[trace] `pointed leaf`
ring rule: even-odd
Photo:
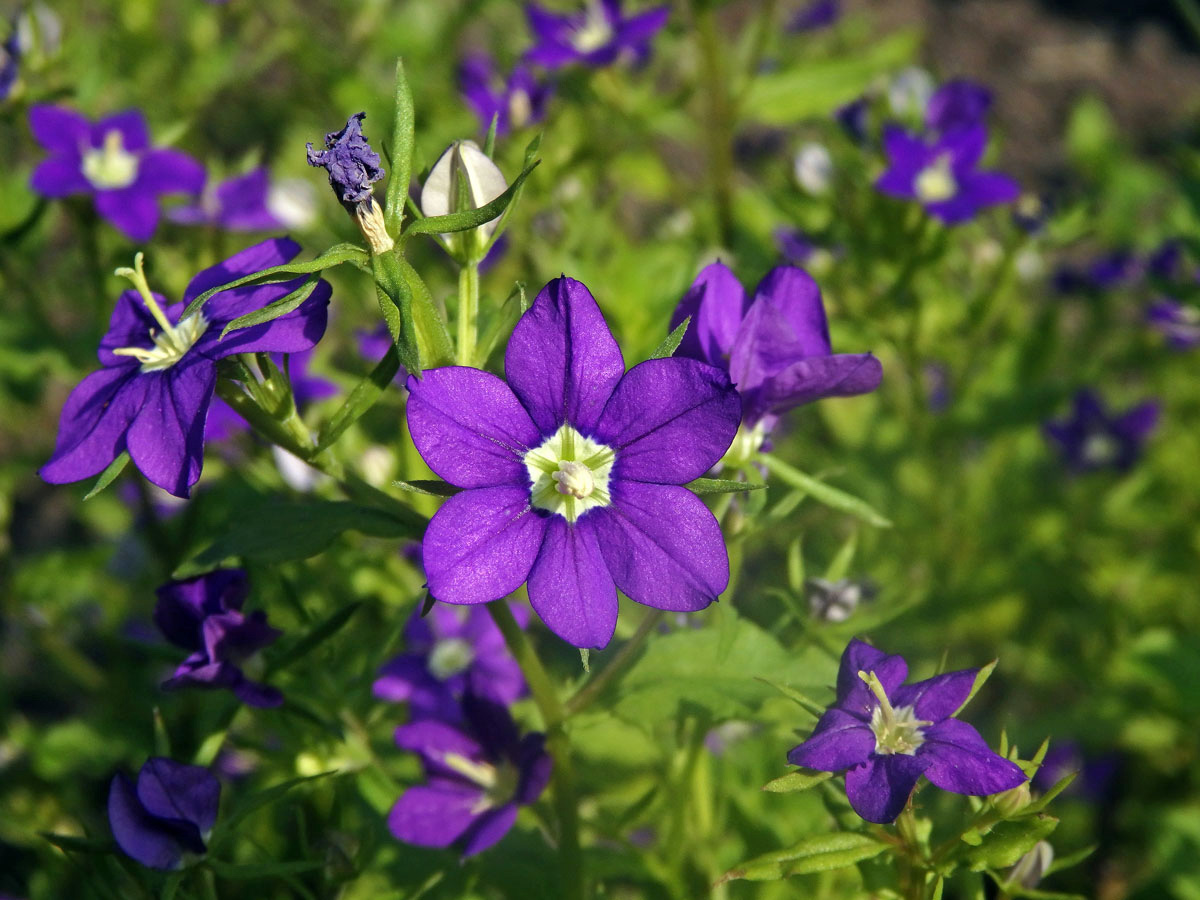
[[[420,234],[441,234],[463,231],[478,227],[498,217],[508,206],[524,181],[537,165],[536,161],[524,170],[507,190],[490,202],[477,208],[440,216],[427,217],[411,223],[404,233],[405,236]]]
[[[804,490],[817,500],[825,505],[861,519],[876,527],[891,527],[892,523],[863,500],[829,485],[822,481],[787,464],[773,454],[765,453],[759,455],[758,459],[767,467],[770,472],[789,485]]]
[[[841,832],[810,837],[789,848],[760,856],[728,871],[717,883],[721,884],[738,879],[757,881],[777,880],[796,874],[806,874],[844,868],[878,855],[890,846],[870,835],[848,832]]]
[[[413,97],[406,75],[402,59],[397,59],[393,92],[395,109],[391,146],[391,171],[386,190],[384,218],[388,234],[396,235],[401,232],[406,202],[408,198],[414,140],[414,129],[415,115]]]
[[[833,777],[834,773],[804,770],[792,772],[774,779],[763,786],[762,790],[775,793],[789,793],[807,790]]]
[[[129,451],[122,451],[105,469],[100,475],[95,483],[84,497],[85,501],[93,498],[111,484],[121,473],[130,461]]]
[[[754,483],[743,481],[706,478],[699,478],[688,483],[684,486],[694,493],[701,496],[712,494],[718,494],[755,491],[765,489],[768,485],[761,483]]]
[[[398,353],[394,343],[373,370],[356,385],[332,419],[322,428],[318,436],[316,453],[321,453],[337,441],[344,432],[376,403],[393,381],[400,367]]]
[[[319,274],[313,274],[297,289],[257,310],[247,313],[231,321],[224,327],[218,340],[223,339],[230,331],[271,321],[292,312],[305,302],[315,289],[319,278]]]
[[[308,633],[303,636],[290,647],[282,651],[279,656],[269,662],[268,671],[274,672],[289,665],[303,657],[330,638],[344,627],[362,605],[360,601],[352,601],[336,610],[320,622]]]

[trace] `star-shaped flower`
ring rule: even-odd
[[[487,53],[474,53],[466,57],[459,66],[458,74],[461,93],[478,117],[483,128],[489,129],[494,116],[497,120],[497,134],[501,136],[541,121],[545,117],[546,107],[553,90],[549,84],[537,80],[528,66],[519,63],[505,79],[497,70],[494,60]]]
[[[187,225],[208,225],[231,231],[262,231],[280,228],[285,224],[269,209],[270,183],[266,168],[257,168],[246,174],[231,178],[208,188],[194,203],[170,210],[167,215],[171,221]]]
[[[1047,422],[1043,432],[1049,440],[1056,444],[1067,467],[1079,473],[1109,467],[1122,471],[1129,470],[1140,456],[1143,445],[1157,426],[1161,407],[1156,401],[1146,401],[1120,414],[1110,414],[1099,396],[1092,390],[1084,389],[1076,392],[1070,417],[1064,420]]]
[[[657,7],[643,13],[630,16],[623,15],[620,0],[587,0],[585,9],[579,13],[566,15],[549,12],[533,2],[525,7],[530,27],[537,42],[525,55],[527,61],[554,69],[577,63],[593,67],[609,66],[624,54],[640,63],[649,56],[651,41],[667,22],[670,10],[668,6]]]

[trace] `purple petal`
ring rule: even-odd
[[[797,362],[777,374],[768,377],[750,400],[756,410],[779,414],[801,405],[832,396],[854,396],[874,391],[881,382],[883,373],[881,363],[873,354],[843,354],[805,359]]]
[[[507,380],[543,435],[550,435],[566,421],[587,435],[592,432],[615,386],[624,373],[624,362],[619,348],[589,290],[580,282],[564,276],[548,282],[515,326],[506,351],[505,366]]]
[[[482,797],[481,789],[446,781],[441,781],[435,784],[411,787],[398,799],[388,816],[388,828],[397,839],[417,846],[441,848],[450,846],[471,827],[478,817],[473,811]]]
[[[614,42],[624,46],[635,47],[646,44],[666,25],[670,15],[670,6],[662,6],[630,17],[620,24]]]
[[[554,43],[567,40],[570,35],[574,17],[552,13],[533,3],[528,3],[525,8],[528,24],[536,39],[541,42]]]
[[[679,484],[700,477],[719,461],[734,439],[742,414],[740,397],[723,370],[691,359],[668,358],[648,360],[635,366],[618,383],[596,427],[596,439],[615,450],[616,460],[613,477],[656,483]]]
[[[409,377],[408,384],[410,393],[407,409],[409,431],[421,456],[435,473],[452,484],[468,488],[505,484],[528,484],[528,475],[523,460],[528,451],[542,443],[542,437],[522,405],[505,382],[492,374],[471,368],[454,366],[428,370],[421,378]]]
[[[729,566],[723,536],[716,519],[700,499],[685,488],[628,481],[612,482],[612,505],[591,511],[601,552],[617,587],[634,601],[656,608],[677,611],[696,611],[709,605],[728,586]]]
[[[131,289],[121,293],[114,307],[108,328],[99,345],[98,358],[103,365],[110,367],[129,366],[133,361],[131,357],[116,355],[113,350],[132,347],[150,348],[154,346],[150,331],[158,332],[161,328],[149,312],[137,291]],[[154,292],[153,296],[160,307],[170,315],[171,304],[161,295]]]
[[[467,834],[463,854],[464,859],[483,851],[494,845],[505,836],[515,823],[518,811],[516,803],[509,803],[484,813],[472,826]]]
[[[95,195],[95,201],[97,212],[132,241],[140,243],[148,241],[156,230],[159,218],[159,210],[156,196],[144,191],[135,184],[128,187],[115,190],[98,190]]]
[[[842,708],[868,717],[878,702],[874,695],[859,677],[858,672],[874,672],[889,697],[898,689],[907,676],[907,664],[899,655],[889,655],[855,638],[848,645],[841,659],[837,681],[837,705]]]
[[[758,392],[768,378],[802,359],[805,354],[784,313],[771,303],[760,300],[751,305],[739,330],[730,355],[729,373],[738,390],[749,404],[756,404]]]
[[[983,121],[992,103],[992,94],[988,89],[977,83],[962,78],[944,84],[935,91],[927,105],[925,119],[927,128],[934,131],[945,131],[973,126]]]
[[[882,139],[884,148],[890,163],[889,169],[914,174],[921,170],[931,157],[930,151],[922,141],[897,126],[889,125],[883,129]]]
[[[119,367],[105,368],[89,375],[72,391],[62,410],[55,452],[38,473],[46,482],[57,484],[78,481],[100,473],[126,448],[126,435],[130,424],[141,408],[148,383],[134,363]]]
[[[892,823],[903,810],[927,763],[921,757],[902,754],[873,756],[865,763],[848,770],[846,774],[846,791],[848,800],[857,814],[867,821],[879,824]]]
[[[555,634],[576,647],[601,649],[607,645],[614,633],[618,609],[615,585],[599,548],[592,516],[585,515],[571,526],[562,516],[551,516],[540,551],[529,575],[529,597],[533,608]]]
[[[1003,174],[991,172],[979,172],[972,175],[960,188],[961,192],[965,193],[976,206],[987,206],[1015,202],[1020,194],[1020,185],[1011,178]]]
[[[93,187],[81,170],[79,160],[55,156],[42,161],[33,172],[29,183],[33,190],[46,197],[62,197],[74,194],[89,193],[93,192]]]
[[[515,760],[520,772],[519,784],[514,798],[518,804],[529,805],[536,801],[548,785],[553,772],[553,758],[545,749],[546,735],[539,733],[526,734],[521,740],[516,751]]]
[[[482,747],[474,739],[448,723],[434,720],[420,720],[398,727],[395,731],[395,741],[398,747],[420,754],[427,767],[436,775],[459,777],[455,771],[445,766],[444,761],[446,755],[452,753],[471,759],[482,759],[485,755]]]
[[[777,266],[767,273],[756,289],[754,303],[768,302],[778,309],[790,326],[804,356],[827,356],[832,352],[827,321],[820,290],[814,279],[802,269],[794,266]]]
[[[179,151],[166,149],[157,149],[149,152],[142,157],[139,164],[136,186],[140,191],[156,194],[175,193],[199,194],[202,190],[207,176],[203,165],[188,155]]]
[[[183,303],[188,304],[199,295],[210,289],[237,279],[290,261],[299,254],[301,248],[296,242],[288,238],[272,238],[250,246],[227,259],[198,273],[188,284],[183,297]],[[209,302],[216,302],[219,298],[215,296]]]
[[[1160,414],[1160,405],[1154,401],[1150,401],[1141,404],[1118,417],[1113,424],[1113,431],[1131,441],[1137,443],[1145,441],[1153,432],[1157,426]]]
[[[123,149],[131,153],[138,153],[149,147],[149,137],[145,117],[139,110],[131,109],[113,114],[98,121],[91,126],[90,141],[93,147],[102,147],[109,132],[116,131],[121,135]]]
[[[942,789],[956,793],[980,796],[990,795],[1018,786],[1027,780],[1020,767],[992,751],[973,726],[956,719],[947,719],[923,730],[925,741],[917,750],[917,755],[926,760],[927,768],[925,773],[931,783]]]
[[[719,261],[707,266],[701,271],[674,311],[670,323],[672,332],[690,315],[691,320],[675,355],[695,359],[728,369],[728,356],[747,307],[747,298],[743,288],[729,268]]]
[[[206,412],[215,388],[216,368],[209,360],[197,356],[183,361],[160,373],[143,373],[147,383],[144,405],[128,430],[127,443],[132,461],[150,481],[175,496],[186,498],[200,475],[203,461],[203,436]]]
[[[933,159],[944,153],[949,153],[952,158],[952,168],[955,175],[961,179],[967,173],[974,169],[982,158],[987,145],[987,128],[980,123],[969,128],[946,135],[933,146],[930,154]]]
[[[281,691],[273,687],[243,677],[232,686],[233,693],[244,703],[249,706],[263,709],[276,708],[282,705],[284,701],[284,697]]]
[[[91,123],[81,114],[66,108],[42,104],[34,104],[29,111],[29,124],[34,137],[46,149],[67,155],[78,160],[83,149],[91,145],[90,139]]]
[[[529,490],[523,486],[499,486],[467,490],[448,499],[431,520],[423,540],[422,552],[429,588],[434,597],[445,602],[465,604],[487,602],[508,595],[526,580],[540,548],[546,528],[546,520],[535,513],[530,505]]]
[[[894,707],[913,706],[917,719],[936,723],[950,717],[961,707],[969,695],[979,670],[969,669],[942,674],[910,685],[903,685],[888,695]]]
[[[170,582],[158,588],[154,617],[155,622],[169,641],[187,649],[199,649],[202,645],[200,624],[203,617],[241,608],[249,590],[248,577],[242,569],[220,569],[195,578]]]
[[[137,778],[137,797],[144,808],[153,815],[165,818],[176,818],[194,824],[202,834],[211,830],[217,815],[221,784],[207,768],[184,764],[162,757],[152,757],[144,764]]]
[[[864,720],[843,710],[834,707],[826,710],[807,740],[790,751],[787,758],[790,764],[823,771],[837,772],[865,763],[876,748],[875,734]]]
[[[126,854],[141,864],[154,869],[169,870],[178,868],[181,864],[185,847],[181,839],[187,839],[187,826],[180,822],[165,822],[147,812],[138,801],[134,785],[123,775],[117,774],[111,783],[107,808],[110,825],[116,842]],[[201,841],[194,826],[189,826],[192,832],[189,850]]]
[[[257,325],[233,330],[222,339],[220,335],[225,326],[236,317],[264,307],[280,299],[301,286],[302,280],[297,280],[258,287],[240,288],[214,295],[201,311],[209,321],[209,326],[197,342],[196,350],[215,360],[237,353],[263,352],[280,353],[298,353],[311,350],[324,334],[327,325],[331,286],[324,278],[318,280],[310,294],[298,308],[280,317]]]

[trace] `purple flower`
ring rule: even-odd
[[[852,640],[843,654],[838,676],[836,702],[824,712],[809,738],[788,753],[788,763],[822,771],[846,772],[846,792],[852,808],[866,821],[889,824],[901,813],[922,774],[938,788],[956,793],[977,796],[992,795],[1015,787],[1027,781],[1021,768],[991,750],[973,726],[952,717],[969,696],[978,671],[974,669],[947,673],[906,686],[907,665],[899,655],[888,655],[859,640]]]
[[[932,132],[941,134],[983,126],[993,100],[991,91],[980,84],[964,79],[948,81],[937,89],[930,98],[925,110],[925,125]]]
[[[1139,458],[1143,445],[1155,428],[1159,418],[1159,404],[1153,400],[1145,402],[1123,413],[1110,416],[1096,392],[1084,389],[1076,393],[1071,414],[1066,420],[1046,422],[1043,429],[1046,438],[1057,445],[1064,462],[1072,470],[1082,472],[1111,467],[1121,471],[1128,470]]]
[[[284,697],[278,690],[247,678],[240,666],[278,638],[282,632],[268,625],[265,612],[257,611],[247,616],[240,611],[248,593],[248,578],[241,569],[221,569],[190,579],[170,582],[158,588],[154,620],[169,641],[192,652],[162,686],[168,690],[190,687],[229,689],[248,706],[273,707],[281,705]]]
[[[353,213],[360,202],[370,202],[372,198],[372,184],[385,176],[379,155],[372,149],[362,130],[362,122],[365,117],[365,111],[350,116],[343,130],[327,134],[325,138],[326,149],[321,151],[314,150],[311,142],[307,144],[307,156],[309,165],[327,169],[329,182],[342,205]]]
[[[514,328],[506,353],[507,384],[490,373],[460,366],[435,369],[409,379],[408,425],[417,449],[435,473],[465,490],[449,499],[431,520],[423,541],[423,559],[431,594],[442,601],[460,604],[484,603],[505,596],[527,581],[532,606],[553,632],[576,646],[603,648],[615,631],[618,589],[638,603],[673,611],[696,611],[709,605],[728,585],[728,559],[720,527],[704,503],[682,485],[705,474],[729,447],[740,418],[740,402],[725,372],[696,361],[675,358],[648,360],[625,372],[622,355],[592,295],[582,283],[563,276],[546,285]]]
[[[1182,241],[1178,239],[1169,239],[1162,242],[1148,257],[1145,264],[1146,271],[1149,275],[1165,280],[1171,280],[1178,275],[1184,256],[1184,247]]]
[[[299,411],[303,412],[310,403],[336,395],[339,391],[336,385],[322,377],[309,375],[308,370],[312,356],[312,350],[291,354],[271,353],[270,357],[276,366],[282,370],[286,369],[291,384],[294,403]],[[209,409],[205,425],[204,437],[206,442],[223,441],[248,428],[248,423],[226,403],[218,397],[214,397]],[[385,334],[387,325],[382,325]]]
[[[94,196],[97,212],[132,241],[145,242],[155,233],[159,218],[159,195],[179,192],[196,195],[203,188],[206,176],[202,164],[178,150],[150,148],[146,120],[137,109],[117,113],[93,124],[72,109],[40,104],[30,108],[29,121],[34,137],[51,155],[37,166],[30,179],[33,190],[49,198],[88,193]]]
[[[1152,303],[1147,312],[1147,320],[1153,328],[1163,334],[1169,346],[1177,350],[1189,350],[1200,346],[1200,310],[1192,306],[1188,306],[1168,298],[1164,298]]]
[[[891,165],[876,181],[877,190],[893,197],[916,200],[921,203],[929,214],[948,224],[960,223],[973,217],[982,207],[1015,201],[1019,194],[1018,183],[1001,173],[978,171],[978,166],[987,143],[987,130],[980,125],[947,133],[930,144],[894,125],[884,128],[883,143]]]
[[[121,294],[97,354],[103,367],[85,378],[69,396],[62,413],[55,452],[39,474],[50,483],[71,483],[99,474],[121,453],[127,449],[134,463],[150,481],[176,496],[187,497],[202,471],[205,420],[214,391],[218,360],[237,352],[300,352],[312,348],[325,331],[330,286],[320,280],[309,298],[297,309],[272,321],[232,332],[221,341],[220,334],[229,321],[281,298],[301,284],[300,280],[221,292],[210,299],[198,313],[180,321],[180,315],[191,300],[208,289],[292,259],[301,248],[289,239],[271,239],[246,249],[227,260],[198,274],[188,285],[181,303],[171,305],[160,295],[152,294],[140,269],[128,272],[136,287]]]
[[[545,752],[545,735],[536,732],[520,737],[506,708],[468,694],[463,701],[464,724],[461,728],[437,720],[422,720],[398,727],[395,735],[397,746],[420,754],[427,777],[427,784],[411,787],[397,800],[388,817],[388,826],[397,839],[417,846],[444,848],[459,841],[465,858],[492,847],[513,827],[519,806],[531,804],[542,794],[550,779],[554,760]]]
[[[868,118],[871,102],[869,96],[863,95],[837,108],[834,113],[834,118],[853,141],[863,143],[867,140]]]
[[[1143,264],[1130,249],[1118,249],[1106,253],[1096,258],[1088,269],[1088,278],[1091,286],[1099,290],[1107,290],[1138,281],[1144,273]]]
[[[216,820],[220,791],[220,782],[205,768],[179,763],[164,757],[151,757],[141,768],[135,785],[123,774],[116,775],[111,783],[108,804],[108,817],[116,842],[127,855],[147,867],[163,870],[179,869],[192,857],[206,853],[205,842]]]
[[[750,429],[761,423],[769,431],[777,416],[793,408],[829,396],[853,396],[875,390],[882,379],[882,366],[872,354],[833,354],[820,289],[808,273],[794,266],[775,267],[761,280],[751,302],[731,270],[719,261],[702,270],[675,310],[671,320],[672,330],[690,315],[691,322],[675,355],[703,361],[727,370],[742,398],[743,421]]]
[[[461,720],[461,700],[466,693],[507,706],[523,695],[527,689],[519,667],[508,651],[502,634],[483,607],[461,608],[438,603],[426,618],[415,612],[404,631],[406,653],[385,664],[373,686],[374,695],[387,701],[408,703],[413,718],[435,718],[452,722]],[[512,611],[523,628],[528,623],[528,611],[522,606],[515,606]]]
[[[1031,788],[1041,792],[1048,791],[1067,775],[1076,774],[1077,778],[1063,793],[1068,796],[1076,796],[1089,802],[1100,803],[1108,799],[1120,766],[1120,757],[1114,753],[1106,753],[1095,756],[1085,754],[1082,747],[1075,741],[1069,740],[1057,743],[1048,750],[1038,770],[1031,779]]]
[[[828,27],[835,23],[840,16],[840,5],[839,0],[812,0],[793,17],[788,26],[788,30],[795,32],[802,32],[818,30]]]
[[[656,7],[646,12],[626,17],[622,16],[620,0],[588,0],[585,9],[580,13],[565,15],[550,12],[532,2],[525,7],[528,21],[537,43],[525,54],[526,61],[554,69],[577,63],[594,67],[609,66],[623,55],[630,55],[639,63],[649,56],[651,40],[666,23],[669,16],[669,6]]]
[[[539,82],[526,65],[516,65],[506,80],[502,79],[496,69],[494,60],[487,53],[476,53],[467,56],[460,65],[458,73],[460,90],[468,103],[478,116],[484,129],[489,129],[494,116],[497,120],[497,135],[504,135],[544,119],[548,101],[553,91],[549,84]]]
[[[11,30],[4,42],[0,44],[0,102],[6,100],[11,94],[18,77],[21,53],[21,46],[15,20],[11,23]]]
[[[206,190],[195,203],[168,211],[167,216],[173,222],[188,225],[208,225],[231,231],[257,231],[281,228],[284,224],[268,209],[269,179],[266,169],[258,168],[244,175],[234,177]]]

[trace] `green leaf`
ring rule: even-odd
[[[958,708],[953,715],[956,715],[964,709],[983,686],[987,682],[998,663],[998,659],[994,659],[989,663],[984,666],[978,671],[968,696]]]
[[[717,883],[721,884],[738,879],[757,881],[778,880],[795,874],[806,874],[843,868],[874,857],[886,850],[888,845],[869,835],[846,832],[839,832],[807,838],[792,847],[760,856],[728,871]]]
[[[378,303],[394,345],[397,349],[399,362],[411,373],[419,373],[422,369],[421,347],[412,310],[412,291],[400,265],[400,258],[397,250],[373,255],[371,261]]]
[[[317,273],[344,263],[350,262],[361,267],[369,265],[370,256],[364,249],[354,244],[344,243],[332,247],[319,256],[309,261],[287,264],[268,268],[207,290],[192,300],[181,316],[183,318],[195,313],[214,295],[223,291],[249,284],[259,284],[276,283],[292,280],[295,276]]]
[[[92,853],[111,853],[116,849],[114,843],[109,840],[96,839],[45,832],[38,832],[40,836],[58,848],[69,852]]]
[[[335,415],[321,430],[318,436],[316,453],[321,453],[336,442],[347,429],[371,408],[391,385],[400,367],[397,348],[393,345],[372,371],[357,384]]]
[[[826,707],[812,700],[802,693],[791,687],[761,676],[756,676],[756,680],[771,687],[795,703],[815,717],[819,717],[825,712]]]
[[[489,203],[477,208],[440,216],[427,217],[409,224],[404,233],[405,237],[417,234],[438,234],[458,232],[475,228],[496,218],[506,209],[527,177],[540,162],[536,161],[526,167],[509,188]]]
[[[330,771],[310,776],[297,777],[275,785],[250,796],[241,801],[228,816],[218,822],[215,828],[211,845],[213,849],[220,847],[234,836],[237,826],[247,817],[257,810],[278,800],[296,787],[338,773]]]
[[[704,478],[698,478],[684,486],[697,495],[718,494],[740,492],[746,492],[765,489],[768,485],[761,483],[753,483],[744,481]]]
[[[825,580],[836,583],[846,577],[856,552],[858,543],[858,532],[856,528],[845,540],[825,572]]]
[[[415,114],[413,97],[406,75],[402,59],[397,58],[393,92],[395,110],[392,136],[391,173],[387,184],[384,213],[385,227],[390,235],[400,234],[403,222],[405,203],[409,195],[415,126]]]
[[[218,877],[228,880],[248,880],[264,878],[281,878],[287,876],[316,870],[324,865],[324,860],[305,860],[274,862],[255,864],[234,864],[212,859],[207,862]]]
[[[833,777],[833,772],[818,772],[805,770],[792,772],[774,779],[763,786],[762,790],[775,793],[789,793],[807,790]]]
[[[1004,868],[1013,865],[1040,840],[1044,839],[1054,831],[1059,819],[1044,815],[1036,815],[1019,819],[1000,822],[984,835],[979,845],[970,849],[966,854],[966,859],[973,871],[980,871],[990,868]]]
[[[440,480],[423,480],[401,481],[392,481],[393,485],[407,492],[423,495],[449,497],[461,492],[462,488],[452,485]]]
[[[414,325],[422,352],[422,361],[428,367],[452,365],[456,360],[454,343],[429,289],[425,282],[407,260],[395,253],[397,264],[412,293],[412,312]],[[419,375],[419,370],[409,369],[410,374]]]
[[[691,321],[692,317],[688,316],[662,341],[648,359],[663,359],[671,356],[679,346]]]
[[[278,657],[269,661],[268,670],[273,672],[285,667],[308,654],[343,628],[362,605],[360,601],[353,601],[344,605],[329,615],[290,647],[282,651]]]
[[[315,289],[319,278],[319,274],[313,274],[298,288],[279,299],[270,303],[263,307],[240,316],[227,324],[217,340],[223,339],[230,331],[271,321],[292,312],[308,299]]]
[[[128,451],[123,451],[102,472],[93,486],[84,497],[85,501],[91,499],[110,485],[122,472],[131,460]]]
[[[892,523],[863,500],[831,486],[820,480],[791,466],[771,453],[758,454],[758,459],[778,478],[791,486],[805,491],[817,500],[825,505],[863,520],[876,527],[891,527]]]

